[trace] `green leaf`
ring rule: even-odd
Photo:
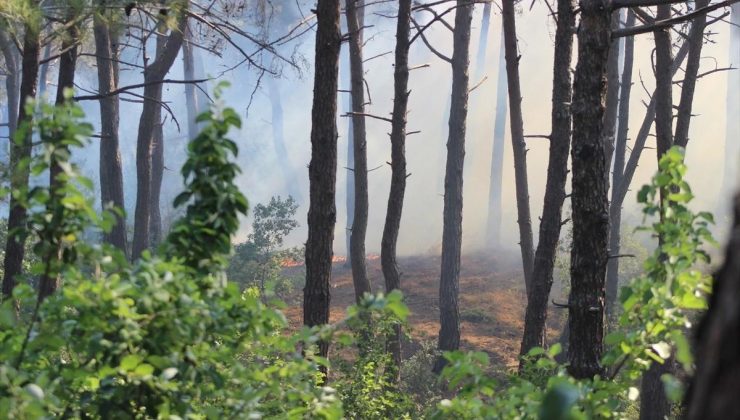
[[[136,354],[129,354],[122,359],[120,363],[119,368],[125,371],[131,371],[143,361],[142,357]]]

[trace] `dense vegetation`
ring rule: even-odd
[[[284,315],[272,304],[263,304],[264,283],[242,282],[243,270],[229,270],[235,278],[225,277],[239,215],[247,212],[247,200],[233,183],[239,170],[230,160],[238,150],[227,134],[241,123],[233,110],[218,102],[198,119],[206,125],[189,146],[188,159],[182,170],[186,185],[174,204],[187,208],[159,249],[130,264],[115,247],[79,240],[109,229],[113,214],[94,212],[89,195],[90,183],[68,162],[69,152],[87,141],[91,132],[77,105],[40,105],[32,127],[23,127],[38,134],[45,150],[30,165],[38,175],[55,163],[64,169],[60,185],[15,192],[31,212],[29,226],[12,234],[27,236],[36,256],[29,278],[60,276],[64,287],[44,300],[38,299],[29,282],[14,289],[14,299],[3,302],[0,314],[0,410],[11,418],[40,418],[48,415],[89,418],[342,418],[533,418],[567,418],[622,417],[634,409],[639,377],[652,363],[665,363],[674,356],[682,369],[681,377],[692,374],[694,362],[687,330],[697,310],[705,309],[711,279],[697,268],[708,259],[703,247],[712,241],[708,228],[713,218],[707,213],[694,213],[687,207],[693,196],[685,181],[682,149],[674,148],[661,160],[660,173],[639,192],[647,226],[643,228],[662,238],[661,245],[645,262],[643,275],[632,280],[621,292],[622,314],[606,340],[609,349],[602,361],[607,370],[603,378],[575,381],[555,359],[562,347],[530,350],[521,373],[495,374],[484,353],[447,352],[448,364],[430,395],[421,395],[419,372],[430,365],[403,369],[401,384],[394,382],[396,368],[385,348],[386,337],[408,316],[399,292],[367,298],[349,310],[346,319],[338,324],[287,333]],[[273,246],[282,242],[281,232],[291,229],[292,201],[274,200],[270,206],[262,206],[256,224],[272,215],[274,223],[264,223],[249,240],[259,266],[250,269],[256,280],[275,275],[270,258],[279,255]],[[348,349],[351,359],[339,364],[326,381],[318,366],[328,366],[328,360],[312,355],[318,340],[330,340]],[[681,379],[667,374],[663,379],[675,401],[681,401]],[[660,203],[660,190],[670,191]]]

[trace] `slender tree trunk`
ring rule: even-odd
[[[74,88],[74,84],[77,56],[77,44],[79,40],[79,31],[77,25],[71,25],[66,31],[61,47],[62,54],[60,56],[55,106],[61,106],[66,103],[65,90]],[[49,259],[43,263],[54,269],[48,270],[40,277],[39,283],[38,298],[41,301],[56,292],[61,283],[61,278],[56,265],[63,255],[59,252],[55,255],[48,255]],[[59,177],[63,172],[62,167],[52,160],[49,172],[50,193],[48,211],[57,207],[62,197],[60,192],[64,185],[64,181]],[[54,143],[53,147],[58,148],[63,152],[70,153],[66,146]],[[70,16],[69,20],[75,19],[74,15]],[[51,217],[58,218],[57,213]]]
[[[734,220],[725,255],[724,264],[715,275],[714,289],[710,298],[709,307],[698,327],[696,337],[696,354],[697,368],[686,396],[688,411],[686,418],[690,420],[719,420],[740,418],[740,401],[737,396],[740,385],[740,340],[737,333],[740,329],[740,312],[737,304],[740,300],[740,196],[735,197]]]
[[[737,169],[740,164],[740,143],[736,140],[740,138],[740,122],[735,116],[740,115],[740,96],[736,92],[740,91],[740,71],[727,72],[726,119],[724,172],[721,191],[724,197],[730,196],[733,192],[738,181],[738,173]],[[735,67],[740,66],[740,3],[736,3],[731,6],[731,16],[729,61]]]
[[[43,96],[46,92],[47,88],[47,77],[49,66],[52,61],[48,61],[51,55],[51,51],[52,43],[48,42],[44,48],[43,52],[42,57],[43,64],[40,65],[39,75],[38,90],[38,95],[39,97]]]
[[[478,48],[476,59],[476,77],[481,78],[485,69],[487,48],[490,23],[491,9],[491,3],[485,3],[483,6],[482,18]]]
[[[502,29],[499,53],[496,105],[492,154],[490,176],[486,239],[487,247],[490,251],[500,244],[500,236],[502,217],[502,180],[506,127],[506,121],[508,101],[508,87],[506,71],[505,48],[505,38]]]
[[[200,107],[195,85],[187,83],[184,86],[187,115],[188,139],[191,140],[198,136],[198,127],[196,120],[199,113]],[[186,80],[195,80],[196,77],[194,57],[195,53],[195,48],[193,45],[193,33],[190,25],[187,25],[182,46],[183,66],[183,75]]]
[[[161,83],[176,59],[183,41],[183,34],[185,30],[186,18],[182,15],[178,28],[172,31],[159,51],[155,60],[144,70],[144,80],[147,84],[144,89],[144,101],[138,129],[136,166],[137,170],[137,197],[136,201],[134,235],[132,249],[132,256],[135,260],[140,257],[143,251],[151,247],[152,211],[153,206],[159,204],[152,202],[153,165],[156,125],[161,124],[161,119],[157,119],[157,115],[161,115],[161,103],[155,98],[161,98],[162,85]]]
[[[610,11],[605,0],[582,0],[581,4],[581,19],[578,34],[578,61],[575,73],[572,112],[573,116],[572,153],[572,197],[573,243],[571,255],[571,290],[569,298],[569,373],[576,378],[591,378],[604,372],[600,363],[603,350],[604,306],[605,296],[605,275],[607,260],[608,210],[607,166],[603,137],[604,96],[606,92],[605,83],[610,42]]]
[[[277,158],[282,160],[279,165],[282,171],[284,178],[288,185],[288,193],[300,203],[302,200],[302,195],[298,183],[298,178],[294,170],[290,160],[284,133],[284,112],[282,102],[282,95],[276,80],[272,78],[268,78],[267,85],[270,97],[272,122],[271,120],[274,151]]]
[[[656,87],[655,91],[656,103],[655,132],[657,143],[657,155],[658,161],[673,146],[673,131],[672,127],[673,113],[671,65],[673,60],[670,28],[654,31],[656,53],[655,54],[655,67]],[[671,359],[662,364],[653,363],[643,376],[641,386],[640,420],[662,420],[670,414],[670,401],[665,393],[661,376],[671,371]],[[658,5],[656,19],[660,20],[671,18],[671,5]],[[662,187],[660,193],[662,203],[668,191]]]
[[[113,206],[123,211],[125,207],[123,185],[122,164],[119,147],[119,121],[120,115],[119,98],[115,96],[101,98],[99,102],[100,110],[101,132],[99,164],[101,196],[101,204],[104,209]],[[96,60],[98,75],[98,89],[101,95],[105,95],[118,88],[118,77],[119,71],[117,47],[117,36],[110,26],[100,17],[95,17],[94,32],[96,51]],[[109,233],[104,234],[103,240],[120,249],[124,254],[128,256],[128,245],[125,216],[116,216],[116,223]]]
[[[531,287],[528,297],[523,338],[519,355],[526,355],[533,347],[546,347],[546,325],[548,302],[553,280],[553,271],[562,223],[562,209],[566,194],[565,189],[568,170],[568,159],[570,150],[572,82],[570,73],[573,45],[573,30],[575,23],[574,0],[558,0],[558,6],[553,73],[553,86],[551,120],[550,149],[547,182],[537,250],[535,256]]]
[[[21,75],[18,62],[20,58],[10,39],[7,32],[0,30],[0,49],[3,55],[7,72],[5,83],[7,99],[6,118],[7,125],[8,145],[10,145],[17,129],[19,105],[20,99],[20,83]],[[3,161],[7,161],[9,151],[5,146],[5,141],[0,151],[0,157]]]
[[[31,24],[26,24],[22,57],[21,82],[20,91],[21,105],[19,109],[17,121],[19,126],[22,122],[31,123],[33,116],[27,114],[24,106],[27,99],[35,99],[38,82],[39,52],[39,34]],[[4,299],[11,299],[13,290],[16,284],[16,277],[21,273],[25,252],[25,238],[18,236],[9,237],[6,243],[4,265],[4,273],[2,289]],[[31,156],[31,133],[29,132],[23,138],[21,144],[11,143],[10,151],[11,173],[10,184],[11,190],[19,190],[28,186],[29,178],[29,160]],[[26,221],[27,211],[23,204],[11,195],[9,205],[8,232],[24,227]]]
[[[631,90],[634,59],[634,37],[626,37],[624,47],[624,67],[621,79],[618,119],[618,127],[614,157],[610,210],[609,253],[615,257],[609,259],[607,269],[606,291],[607,295],[607,316],[614,316],[614,305],[617,299],[619,279],[619,259],[621,239],[621,220],[622,204],[616,200],[616,195],[619,185],[623,182],[628,134]],[[626,28],[634,26],[636,18],[633,12],[628,9],[627,14]]]
[[[518,66],[520,57],[518,53],[514,0],[504,0],[502,6],[502,14],[505,44],[506,65],[508,85],[511,135],[514,158],[516,191],[520,245],[525,283],[528,294],[530,289],[534,257],[534,250],[529,201],[527,167],[526,156],[527,152],[523,129],[523,115],[521,105],[522,101]]]
[[[675,130],[674,140],[674,144],[678,145],[685,148],[689,140],[689,128],[692,117],[692,109],[694,96],[701,60],[702,49],[704,41],[704,31],[707,19],[706,13],[699,16],[692,20],[688,39],[689,49],[683,82],[681,86],[681,93]],[[694,7],[698,9],[705,7],[709,4],[709,0],[697,0]]]
[[[152,136],[152,172],[150,192],[151,196],[150,201],[151,202],[150,229],[151,234],[150,241],[150,247],[155,248],[161,241],[163,237],[162,227],[161,206],[161,194],[164,171],[164,157],[165,149],[163,123],[161,112],[162,108],[157,106],[154,117],[155,121],[154,130]],[[161,84],[158,94],[158,100],[162,101],[162,91]]]
[[[345,197],[346,223],[344,235],[345,239],[346,256],[345,267],[351,267],[351,235],[354,216],[355,192],[355,184],[353,171],[354,161],[354,118],[347,118],[347,136],[345,184],[346,186]],[[342,82],[342,89],[349,92],[343,92],[343,106],[345,113],[351,112],[353,108],[351,93],[350,60],[348,48],[340,52],[341,62],[340,74]],[[346,17],[344,27],[346,28]]]
[[[409,69],[408,63],[410,32],[411,0],[399,0],[399,4],[396,37],[394,77],[394,104],[392,116],[391,145],[391,182],[385,222],[381,244],[381,262],[387,293],[400,288],[400,274],[397,259],[397,243],[401,221],[407,179],[405,148],[409,90],[408,91]],[[399,380],[401,361],[401,331],[400,326],[395,326],[394,331],[388,342],[388,349],[397,368],[394,376],[395,382]]]
[[[304,290],[304,324],[310,326],[322,325],[329,323],[330,303],[330,290],[329,285],[331,276],[334,232],[336,217],[335,196],[336,192],[337,146],[337,131],[336,120],[337,110],[338,64],[341,40],[339,19],[340,15],[339,0],[325,0],[317,3],[317,20],[315,53],[314,94],[312,110],[312,126],[311,133],[312,155],[309,167],[310,195],[310,203],[308,215],[308,237],[305,254],[306,264],[306,282]],[[319,356],[327,357],[329,342],[319,342]]]
[[[465,0],[458,0],[456,12],[453,40],[451,105],[450,109],[445,184],[440,288],[439,293],[440,317],[440,327],[438,347],[441,351],[458,350],[460,342],[460,326],[458,302],[462,231],[463,189],[463,175],[466,133],[466,121],[468,109],[469,61],[469,50],[473,4]],[[434,371],[439,374],[447,361],[441,357],[435,362]]]
[[[613,39],[611,43],[607,65],[607,90],[605,102],[604,127],[604,135],[606,159],[607,168],[611,167],[613,154],[615,147],[615,137],[617,125],[618,110],[620,90],[619,60],[621,47],[621,43],[620,39]],[[612,30],[618,29],[620,25],[620,11],[616,10],[611,13],[611,26]],[[607,173],[607,186],[609,182],[608,173]]]
[[[365,293],[371,293],[371,286],[367,276],[365,244],[369,209],[368,195],[367,154],[365,117],[361,115],[353,115],[353,122],[354,164],[353,171],[355,188],[354,201],[354,214],[350,242],[351,263],[356,302],[359,302]],[[364,75],[362,49],[363,39],[363,31],[360,23],[359,13],[364,14],[364,8],[361,0],[346,0],[346,16],[349,33],[350,67],[352,103],[353,112],[363,114],[365,101],[364,92]]]

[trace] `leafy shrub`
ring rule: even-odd
[[[690,187],[683,179],[686,172],[681,148],[672,148],[660,161],[660,172],[637,194],[646,218],[653,217],[654,221],[644,229],[661,238],[660,245],[645,262],[642,275],[634,279],[621,290],[620,298],[623,308],[618,330],[608,335],[605,340],[608,348],[601,362],[608,370],[606,377],[596,377],[590,380],[576,380],[569,376],[564,366],[555,361],[559,345],[547,351],[538,348],[531,351],[522,374],[510,377],[504,388],[487,375],[488,357],[483,353],[452,352],[445,355],[449,362],[441,375],[458,393],[454,398],[441,401],[433,414],[433,418],[550,418],[567,419],[624,417],[626,412],[634,410],[634,403],[639,397],[639,390],[634,386],[652,363],[662,363],[673,354],[685,373],[693,370],[693,358],[685,333],[693,315],[706,307],[706,295],[711,290],[711,278],[697,270],[696,265],[708,262],[709,257],[703,248],[705,243],[714,243],[708,227],[714,221],[710,213],[694,213],[687,207],[693,197]],[[667,394],[677,402],[681,395],[680,382],[669,374],[663,376]]]

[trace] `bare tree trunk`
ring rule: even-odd
[[[704,31],[707,19],[706,13],[699,16],[692,20],[688,39],[689,49],[683,82],[681,86],[681,94],[676,121],[674,140],[674,144],[678,145],[685,148],[689,140],[689,128],[692,117],[692,109],[695,89],[700,66],[702,49],[704,41]],[[709,4],[709,0],[697,0],[694,7],[698,9],[705,7]]]
[[[0,31],[0,50],[5,61],[5,66],[7,73],[5,77],[5,83],[7,99],[6,117],[8,138],[8,144],[10,144],[17,129],[17,120],[20,100],[19,96],[20,82],[21,76],[18,62],[20,58],[19,55],[6,31]],[[2,153],[3,160],[7,157],[5,148],[3,148]]]
[[[309,167],[310,193],[310,203],[308,215],[308,237],[305,254],[306,264],[306,282],[304,290],[304,324],[310,326],[322,325],[329,323],[330,303],[330,290],[329,285],[331,276],[334,232],[336,217],[335,196],[336,192],[337,144],[337,131],[336,120],[337,110],[338,64],[341,40],[339,19],[340,15],[339,0],[325,0],[317,3],[317,20],[315,57],[314,90],[311,137],[312,155]],[[327,357],[329,342],[319,342],[319,356]]]
[[[347,118],[347,136],[345,185],[346,187],[345,194],[346,223],[344,232],[345,240],[346,256],[345,267],[351,267],[351,235],[354,216],[355,192],[355,184],[353,171],[354,161],[354,118]],[[347,93],[343,92],[343,108],[346,113],[352,112],[353,107],[351,93],[350,60],[348,48],[340,52],[340,57],[341,63],[340,74],[342,82],[342,89],[348,91]],[[344,27],[346,28],[346,17]]]
[[[151,246],[151,226],[152,209],[155,204],[152,199],[153,164],[156,125],[161,123],[161,119],[157,119],[157,115],[161,112],[161,104],[156,98],[161,98],[162,87],[161,83],[176,59],[183,41],[183,35],[187,21],[183,15],[178,28],[171,31],[164,44],[156,58],[144,71],[144,80],[147,84],[144,89],[144,101],[138,129],[137,146],[137,197],[136,201],[134,235],[132,249],[132,258],[136,259],[140,257],[142,252]]]
[[[734,116],[740,115],[740,96],[736,92],[740,91],[740,71],[727,72],[726,119],[724,173],[722,183],[721,193],[728,197],[734,190],[738,181],[738,168],[740,161],[740,143],[736,140],[740,138],[740,123]],[[740,66],[740,3],[736,3],[731,6],[730,49],[729,60],[734,67]]]
[[[686,395],[688,410],[686,418],[690,420],[719,420],[740,418],[740,402],[737,391],[740,387],[740,340],[737,333],[740,329],[740,312],[737,304],[740,300],[740,196],[736,196],[734,208],[734,221],[726,250],[724,264],[715,275],[714,289],[710,298],[709,307],[698,327],[696,337],[696,354],[697,368]]]
[[[502,175],[503,169],[508,99],[508,92],[505,53],[505,39],[502,28],[499,56],[495,119],[490,177],[486,239],[487,248],[491,250],[500,244],[500,236],[502,217]]]
[[[478,49],[476,59],[476,77],[481,78],[485,69],[487,48],[491,13],[491,3],[484,3],[483,8],[481,25]]]
[[[607,88],[604,119],[604,135],[606,159],[607,168],[611,167],[615,144],[615,137],[617,122],[619,99],[620,90],[619,59],[621,47],[621,43],[620,39],[615,39],[611,41],[607,66]],[[616,10],[611,13],[611,26],[612,30],[618,29],[620,25],[620,11]],[[608,173],[607,173],[607,186],[609,182]]]
[[[120,115],[119,98],[115,96],[101,98],[99,102],[101,126],[101,134],[99,164],[101,196],[101,204],[104,210],[111,205],[121,210],[125,210],[123,186],[122,164],[119,147],[119,121]],[[96,16],[94,24],[94,32],[96,48],[96,60],[98,75],[98,89],[101,95],[105,96],[118,87],[119,66],[117,61],[117,38],[114,31],[102,18]],[[103,240],[115,246],[128,256],[128,245],[125,216],[116,216],[116,223],[109,233],[104,234]]]
[[[514,4],[513,0],[505,0],[502,6],[502,15],[504,32],[510,115],[511,138],[514,157],[516,191],[521,253],[525,283],[528,294],[530,289],[534,257],[534,250],[529,201],[527,167],[526,156],[527,152],[523,129],[523,115],[521,105],[522,100],[518,67],[520,57],[518,53]]]
[[[409,69],[408,63],[410,32],[411,0],[399,0],[399,4],[396,37],[394,77],[394,106],[392,115],[391,146],[391,182],[385,222],[381,245],[381,262],[387,293],[400,288],[400,274],[397,259],[397,244],[402,214],[407,177],[405,148],[409,90],[408,91]],[[394,331],[388,342],[388,349],[397,368],[394,376],[395,382],[399,380],[401,361],[401,331],[400,326],[395,326]]]
[[[629,123],[630,102],[632,83],[632,78],[634,59],[634,37],[626,37],[624,47],[624,67],[621,79],[618,119],[618,127],[614,157],[610,210],[609,253],[615,257],[609,259],[607,269],[606,291],[607,299],[607,316],[614,316],[614,306],[617,299],[619,280],[619,259],[621,239],[621,221],[622,203],[615,199],[619,184],[623,183]],[[626,28],[634,26],[636,18],[632,11],[628,9],[627,14]]]
[[[187,82],[184,86],[185,94],[185,98],[187,113],[188,140],[194,139],[198,134],[198,126],[196,122],[197,117],[200,111],[200,106],[196,92],[196,86]],[[196,76],[194,59],[195,49],[193,45],[193,33],[190,25],[187,24],[182,45],[183,65],[183,75],[186,80],[195,80]]]
[[[465,0],[457,0],[453,42],[452,71],[452,87],[445,181],[440,289],[439,288],[440,326],[438,348],[442,351],[458,350],[460,342],[460,326],[458,302],[462,231],[463,189],[463,175],[466,133],[466,121],[468,109],[469,61],[469,50],[473,4]],[[447,361],[441,357],[435,362],[434,371],[440,373]]]
[[[351,263],[356,302],[359,302],[365,293],[371,293],[371,286],[367,276],[365,244],[368,218],[368,190],[366,130],[364,115],[353,115],[353,123],[354,163],[352,172],[354,177],[355,190],[354,199],[354,214],[350,242]],[[352,111],[357,114],[363,114],[365,101],[364,88],[364,75],[362,49],[363,45],[363,32],[358,14],[364,14],[364,8],[361,0],[346,0],[346,16],[349,33],[350,67],[352,103]]]
[[[591,378],[604,372],[600,362],[603,350],[604,307],[605,293],[605,274],[607,259],[608,215],[608,198],[607,177],[609,168],[606,164],[603,136],[604,105],[602,101],[606,89],[605,82],[610,42],[610,9],[604,0],[582,0],[581,5],[581,19],[578,34],[578,61],[575,73],[572,109],[573,118],[572,153],[572,197],[573,243],[571,255],[571,290],[569,298],[569,373],[576,378]]]
[[[657,143],[657,155],[658,161],[673,146],[673,134],[672,123],[673,117],[672,80],[670,69],[673,60],[670,28],[654,31],[656,53],[655,54],[655,67],[656,87],[655,91],[656,103],[655,132]],[[665,393],[661,376],[671,371],[671,359],[662,364],[653,363],[643,376],[641,384],[640,420],[662,420],[670,414],[670,401]],[[660,20],[671,18],[671,5],[658,5],[656,19]],[[667,193],[666,189],[660,188],[661,204]]]
[[[21,104],[19,108],[17,121],[19,126],[22,122],[31,122],[33,116],[27,114],[24,106],[27,99],[35,99],[38,82],[39,53],[40,48],[38,31],[30,24],[26,24],[23,45],[20,94]],[[6,244],[4,264],[4,274],[2,288],[4,300],[11,298],[13,290],[16,284],[16,277],[21,273],[25,252],[25,239],[18,236],[9,236]],[[29,178],[29,160],[31,156],[31,135],[29,131],[23,139],[21,144],[11,143],[10,151],[11,173],[10,184],[11,190],[19,190],[28,186]],[[9,204],[8,233],[24,226],[26,222],[27,211],[23,204],[11,195]]]
[[[57,86],[55,105],[60,107],[66,103],[65,90],[74,88],[74,84],[77,56],[77,45],[79,38],[79,28],[73,24],[66,31],[61,44]],[[48,259],[43,262],[54,269],[48,270],[39,279],[38,299],[41,301],[55,293],[61,283],[61,277],[55,266],[61,259],[61,251],[54,255],[47,255]],[[48,212],[55,208],[63,197],[61,191],[64,183],[63,179],[59,178],[63,171],[56,161],[52,160],[49,171],[49,182],[50,190],[49,203],[47,207]],[[65,145],[55,143],[53,146],[69,153]],[[68,23],[76,16],[70,16]],[[57,218],[59,214],[53,214],[52,217]]]
[[[568,170],[568,159],[570,150],[572,82],[570,73],[573,45],[573,30],[575,23],[574,0],[559,0],[558,5],[553,72],[553,86],[551,120],[550,149],[547,182],[538,245],[535,257],[531,286],[528,297],[523,338],[519,355],[526,355],[533,347],[546,347],[546,325],[548,302],[553,280],[553,271],[557,246],[560,238],[562,209],[566,194],[565,189]]]
[[[163,237],[162,227],[161,206],[161,193],[164,170],[164,155],[165,149],[163,128],[164,122],[161,115],[161,107],[157,107],[154,116],[155,121],[154,130],[152,136],[152,168],[151,187],[150,192],[151,196],[150,201],[151,202],[150,229],[151,234],[150,241],[150,247],[155,248],[161,241]],[[160,86],[158,101],[162,101],[162,90]]]
[[[51,51],[52,43],[48,42],[44,48],[42,56],[42,61],[44,63],[40,65],[39,75],[38,90],[38,95],[39,97],[43,96],[46,92],[47,86],[47,77],[48,71],[51,61],[47,61],[51,55]]]

